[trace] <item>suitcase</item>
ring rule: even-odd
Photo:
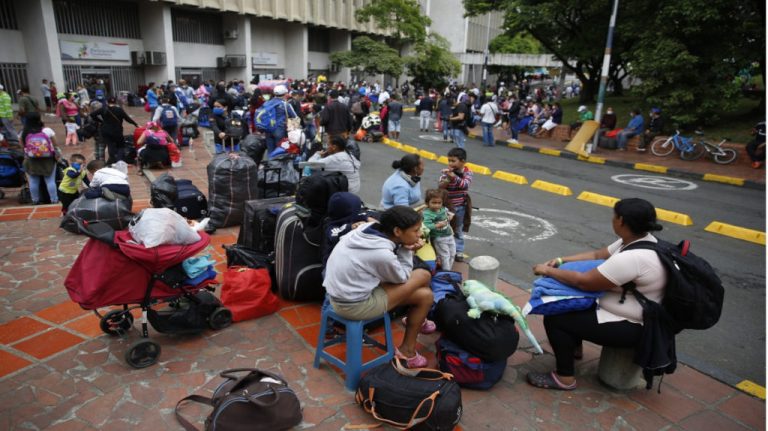
[[[612,137],[607,137],[603,135],[599,137],[598,142],[598,147],[606,149],[613,149],[611,150],[617,149],[618,145],[617,143],[617,139]]]
[[[176,180],[177,192],[177,198],[175,202],[174,210],[181,215],[189,219],[200,219],[206,217],[208,213],[208,204],[205,195],[193,184],[191,180],[183,179]]]
[[[254,200],[245,202],[243,222],[238,237],[237,243],[257,251],[261,253],[268,254],[274,251],[275,239],[277,216],[283,206],[294,201],[294,197],[278,197],[280,198],[262,199]]]
[[[295,301],[320,301],[324,298],[325,292],[323,285],[322,266],[320,247],[307,241],[304,234],[303,226],[296,213],[296,207],[291,205],[283,208],[277,217],[275,243],[275,269],[278,291],[278,295],[283,299]]]

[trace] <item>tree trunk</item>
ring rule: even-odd
[[[598,93],[599,89],[599,76],[597,79],[581,80],[582,85],[582,89],[580,94],[579,103],[584,104],[590,104],[595,101],[595,97]]]

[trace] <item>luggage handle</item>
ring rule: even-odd
[[[280,376],[270,372],[254,368],[237,368],[233,369],[228,369],[221,372],[220,375],[222,377],[231,380],[236,380],[232,388],[235,388],[246,379],[255,374],[261,374],[265,376],[270,377],[280,382],[287,387],[288,383]],[[245,372],[246,370],[248,373],[241,376],[236,376],[231,373]]]
[[[182,416],[179,410],[180,405],[186,401],[192,401],[207,405],[208,406],[214,406],[211,398],[198,395],[190,395],[180,400],[177,404],[174,410],[175,415],[177,420],[182,427],[187,431],[198,431],[200,430]]]
[[[436,403],[436,399],[440,394],[439,390],[434,392],[429,396],[423,399],[415,409],[408,423],[402,423],[393,421],[382,417],[376,412],[375,407],[374,396],[375,388],[369,386],[369,398],[363,401],[363,406],[364,410],[372,415],[376,419],[380,421],[394,426],[402,430],[410,429],[416,425],[425,421],[430,417],[434,409]],[[418,418],[416,417],[424,405],[428,400],[430,404],[429,410],[425,416]]]
[[[397,372],[405,376],[414,377],[423,380],[431,380],[435,381],[440,380],[453,380],[454,378],[453,374],[440,371],[435,369],[425,368],[407,368],[403,363],[404,360],[400,358],[394,357],[392,360],[392,364]],[[431,375],[431,377],[423,376],[425,375]]]

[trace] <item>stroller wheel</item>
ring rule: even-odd
[[[130,312],[121,310],[112,310],[105,314],[100,321],[100,328],[105,333],[112,336],[118,336],[123,334],[129,330],[133,325],[134,318]]]
[[[156,363],[161,353],[161,348],[159,344],[149,340],[139,340],[131,345],[131,347],[125,352],[125,360],[131,367],[139,369],[150,366]]]
[[[227,327],[231,325],[232,321],[232,312],[228,308],[224,307],[220,307],[215,309],[213,313],[208,317],[208,323],[211,329],[215,330],[219,330]]]

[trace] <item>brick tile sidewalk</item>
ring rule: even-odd
[[[302,429],[339,430],[346,424],[364,424],[372,422],[343,387],[343,376],[323,362],[319,370],[311,367],[319,329],[319,304],[282,303],[278,314],[240,323],[218,332],[207,331],[199,335],[171,336],[151,332],[151,337],[163,347],[159,364],[138,371],[127,366],[122,356],[139,332],[131,331],[127,340],[102,334],[98,318],[70,301],[62,283],[86,239],[59,230],[56,206],[17,208],[4,206],[0,217],[0,247],[2,251],[0,300],[0,429],[92,430],[151,429],[180,429],[172,412],[177,401],[192,393],[210,393],[220,380],[216,374],[225,368],[252,367],[271,369],[284,375],[302,400],[304,419]],[[661,394],[651,391],[614,392],[597,383],[596,372],[600,347],[588,344],[578,367],[579,389],[569,392],[534,389],[525,382],[526,372],[550,370],[555,364],[539,316],[530,317],[531,328],[547,353],[534,357],[526,339],[509,361],[503,380],[489,391],[462,390],[464,410],[460,428],[467,430],[489,429],[564,430],[601,429],[621,430],[680,429],[765,430],[765,403],[681,364],[675,374],[665,377]],[[175,176],[191,179],[206,192],[205,167],[211,155],[198,145],[193,155],[184,149],[184,166],[173,171]],[[225,261],[221,245],[236,242],[238,227],[217,230],[208,249],[222,272]],[[135,209],[147,206],[148,180],[131,174]],[[527,291],[500,281],[498,288],[520,305],[528,299]],[[435,334],[418,338],[433,367]],[[201,423],[208,410],[191,405],[184,408],[186,416]],[[402,326],[397,322],[392,325],[396,343],[402,338]],[[456,267],[466,272],[464,263]]]

